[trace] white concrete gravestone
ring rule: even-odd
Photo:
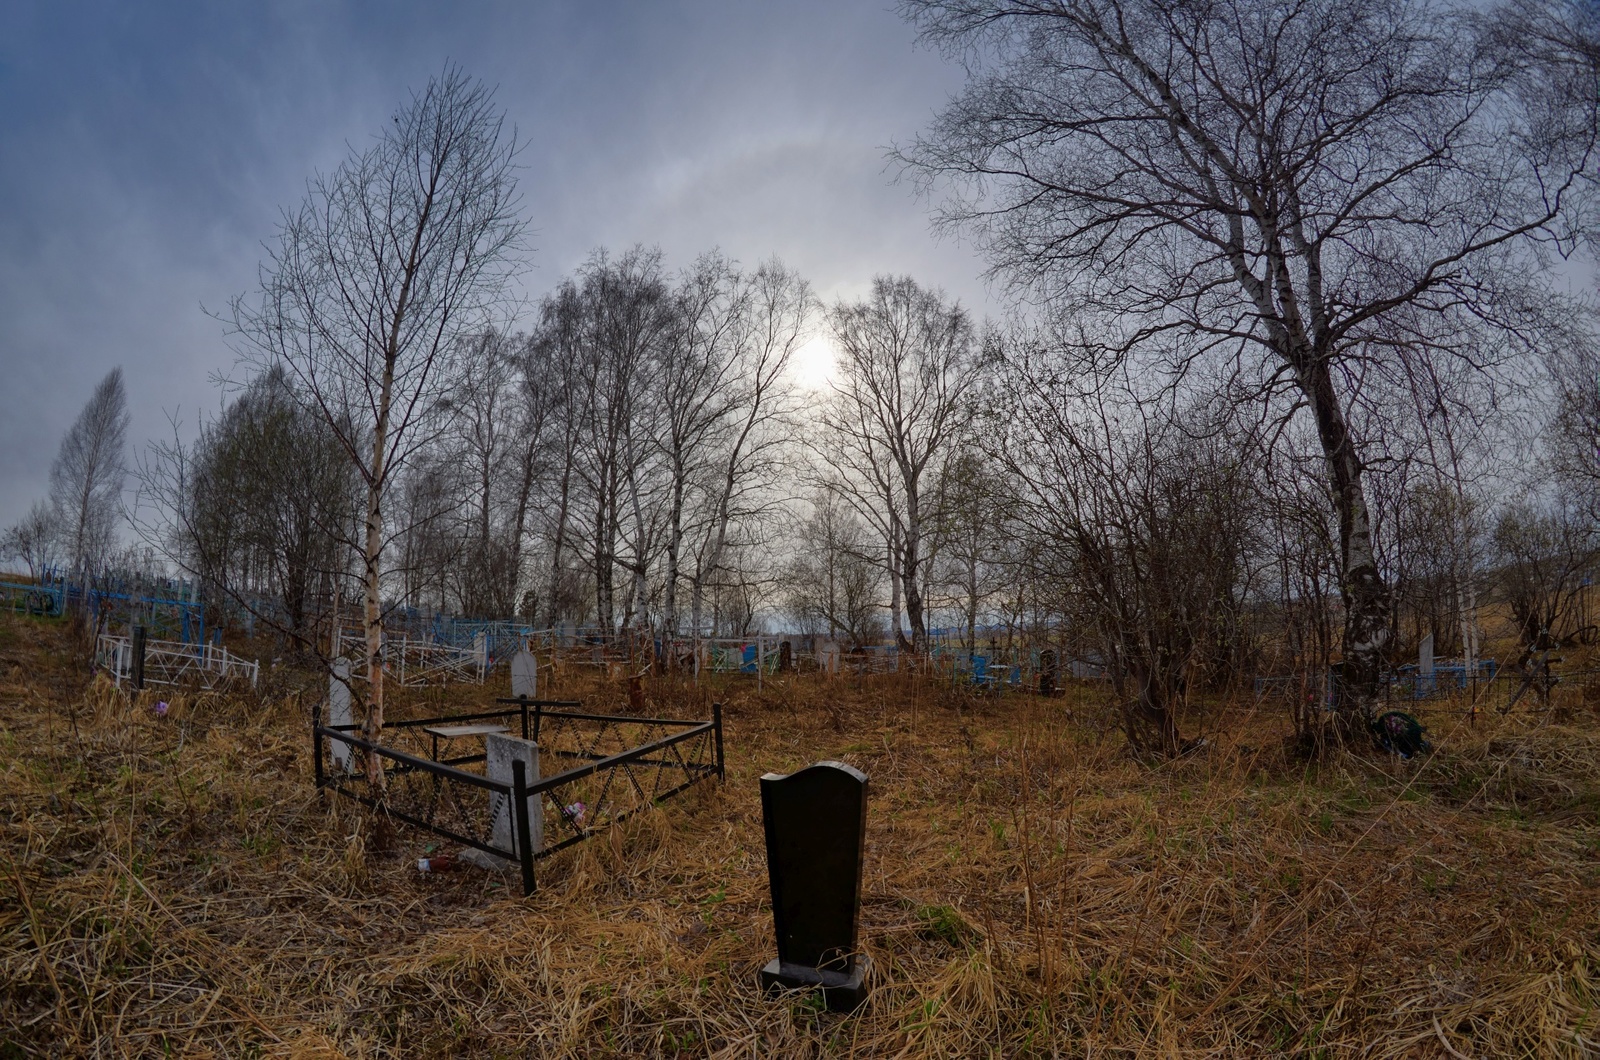
[[[1435,672],[1434,649],[1434,635],[1430,633],[1422,639],[1419,647],[1418,664],[1419,675],[1430,676]]]
[[[489,779],[510,785],[513,780],[513,761],[524,761],[526,782],[530,787],[540,779],[538,746],[531,741],[502,734],[488,734],[485,739],[487,757],[486,770]],[[495,795],[492,800],[494,815],[491,836],[492,845],[506,850],[518,850],[512,800]],[[542,848],[543,818],[539,794],[527,796],[530,845],[532,852],[536,853]]]
[[[329,726],[334,727],[353,724],[350,678],[350,660],[339,658],[332,663],[329,685]],[[349,770],[352,753],[351,745],[339,740],[330,740],[332,757],[338,768]]]
[[[838,642],[833,640],[819,640],[817,644],[817,651],[821,670],[831,674],[839,672],[840,650]]]
[[[529,651],[523,650],[513,656],[511,663],[511,696],[516,697],[525,697],[531,699],[537,698],[537,665],[535,657]]]

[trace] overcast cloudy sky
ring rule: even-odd
[[[825,298],[858,294],[876,272],[906,273],[943,288],[980,313],[988,311],[977,258],[965,246],[930,235],[926,207],[886,164],[884,148],[917,132],[961,82],[961,71],[920,46],[889,4],[873,0],[482,3],[82,3],[9,0],[0,6],[0,473],[0,527],[45,493],[49,465],[62,435],[102,374],[120,363],[128,375],[134,447],[220,403],[214,378],[234,369],[223,326],[205,314],[250,288],[281,209],[300,201],[308,174],[331,168],[379,129],[398,102],[451,60],[493,86],[527,146],[520,186],[536,249],[525,287],[536,298],[601,245],[659,244],[673,266],[715,246],[748,263],[776,254],[805,274]]]

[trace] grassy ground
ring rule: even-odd
[[[1073,688],[1065,699],[973,698],[894,676],[866,685],[810,679],[726,686],[728,782],[704,785],[606,836],[540,863],[540,892],[525,900],[511,880],[471,870],[426,877],[413,864],[430,839],[401,827],[393,851],[378,855],[359,815],[313,791],[303,695],[281,674],[263,695],[177,694],[165,718],[87,677],[57,626],[0,618],[0,1055],[537,1056],[1583,1056],[1600,1052],[1600,717],[1579,709],[1563,724],[1527,714],[1467,723],[1460,712],[1426,715],[1439,751],[1421,762],[1347,758],[1312,769],[1284,757],[1282,719],[1240,710],[1213,715],[1205,752],[1155,767],[1129,760],[1096,692]],[[756,777],[827,757],[853,763],[872,777],[861,936],[873,963],[872,1000],[853,1018],[827,1014],[806,994],[764,999],[755,972],[773,954]],[[650,688],[651,709],[700,717],[712,689]],[[409,707],[467,706],[498,694],[495,688],[421,693]],[[563,674],[552,691],[616,706],[623,695]]]

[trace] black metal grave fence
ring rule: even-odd
[[[1498,665],[1488,659],[1472,674],[1460,666],[1442,668],[1434,675],[1418,675],[1408,668],[1385,675],[1377,708],[1383,711],[1399,710],[1475,716],[1494,714],[1548,715],[1553,718],[1580,712],[1600,712],[1600,669],[1561,670],[1560,659],[1544,654],[1522,666]],[[1336,672],[1327,671],[1254,678],[1254,702],[1258,707],[1273,701],[1314,712],[1336,709],[1339,685]]]
[[[710,777],[724,778],[721,704],[713,704],[713,718],[701,721],[585,713],[578,701],[502,699],[507,709],[386,723],[382,745],[362,738],[359,725],[324,725],[319,704],[312,713],[316,784],[441,837],[520,865],[525,895],[535,890],[534,863],[593,835]],[[484,752],[449,755],[448,749],[464,728],[509,731],[514,727],[538,745],[541,777],[528,777],[523,762],[514,760],[511,781],[497,780],[466,768],[486,761]],[[379,759],[385,781],[381,797],[373,793],[366,771],[366,756]]]

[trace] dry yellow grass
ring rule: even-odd
[[[1460,713],[1427,717],[1440,751],[1421,763],[1349,758],[1310,769],[1283,756],[1281,720],[1238,711],[1215,716],[1206,753],[1155,766],[1128,760],[1096,692],[1074,688],[1064,700],[978,699],[892,675],[864,685],[810,679],[727,685],[728,783],[705,785],[608,835],[540,863],[540,892],[523,900],[514,881],[472,871],[419,876],[412,860],[431,840],[402,826],[393,852],[377,853],[358,813],[313,791],[304,700],[285,676],[263,695],[177,694],[165,719],[75,669],[57,629],[0,617],[0,1056],[1085,1056],[1586,1056],[1600,1051],[1595,971],[1600,953],[1600,722],[1587,712],[1560,726],[1526,715],[1463,724]],[[772,949],[756,777],[827,757],[854,763],[872,777],[862,938],[873,963],[873,998],[855,1017],[825,1014],[805,995],[763,998],[755,974]],[[698,717],[713,690],[655,685],[652,709]],[[482,703],[494,688],[417,693],[412,708]],[[556,692],[621,703],[624,693],[567,673]]]

